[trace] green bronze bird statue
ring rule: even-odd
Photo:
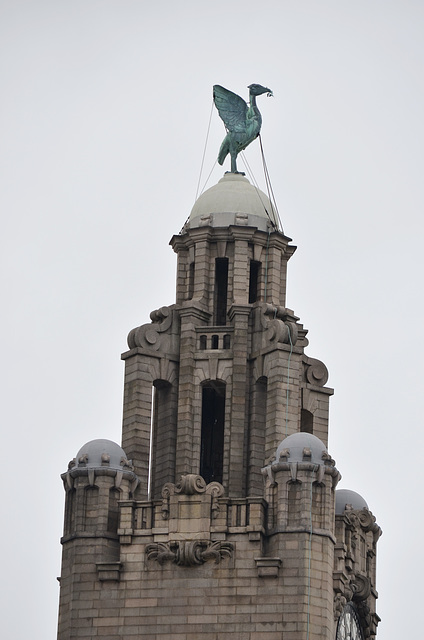
[[[219,85],[214,85],[213,90],[214,103],[227,130],[227,134],[221,145],[218,157],[218,162],[221,166],[229,153],[231,157],[231,173],[238,173],[236,161],[238,154],[243,150],[259,135],[262,122],[262,118],[256,103],[256,96],[267,93],[268,97],[273,95],[271,90],[258,84],[251,84],[249,87],[250,104],[249,105],[239,96]]]

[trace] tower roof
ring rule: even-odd
[[[308,456],[313,464],[324,464],[323,454],[328,454],[327,449],[322,441],[317,437],[315,435],[304,432],[299,432],[290,435],[283,440],[277,448],[276,457],[278,461],[283,452],[287,452],[287,459],[291,462],[302,462],[305,458],[305,449],[308,453]]]
[[[112,441],[105,439],[96,439],[85,444],[78,452],[76,458],[76,463],[77,467],[96,468],[101,468],[106,466],[113,469],[122,470],[128,463],[125,452],[119,445]]]
[[[351,505],[354,510],[360,510],[364,508],[368,509],[368,505],[365,500],[361,495],[354,491],[345,489],[340,489],[336,491],[336,514],[341,515],[345,510],[347,504]]]
[[[196,201],[192,209],[188,223],[190,228],[205,226],[220,227],[227,227],[231,225],[243,225],[255,227],[262,231],[279,228],[276,212],[266,194],[252,185],[242,174],[226,173],[218,183],[203,193]]]

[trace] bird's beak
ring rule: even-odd
[[[274,96],[273,92],[269,89],[267,87],[267,97],[274,97]]]

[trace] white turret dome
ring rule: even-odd
[[[275,230],[279,228],[275,210],[266,194],[255,188],[242,174],[226,173],[218,183],[203,193],[196,201],[190,215],[188,225],[191,228],[206,226],[219,227],[227,227],[231,225],[243,225],[255,227],[262,231]]]

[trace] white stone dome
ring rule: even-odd
[[[328,454],[327,449],[322,441],[317,437],[312,434],[303,432],[299,432],[290,435],[283,440],[278,447],[276,453],[276,460],[278,461],[283,451],[288,450],[287,462],[301,462],[307,459],[314,464],[324,464],[323,453],[327,455]],[[305,449],[310,451],[311,455],[306,457],[304,456]]]
[[[368,509],[368,505],[362,496],[356,492],[351,490],[344,489],[336,490],[336,514],[339,515],[343,514],[346,508],[346,505],[351,505],[354,510],[361,510],[364,508]]]
[[[255,187],[241,174],[227,173],[218,183],[204,192],[195,202],[190,215],[188,224],[190,228],[206,226],[219,227],[227,227],[231,225],[243,225],[256,227],[260,230],[265,231],[278,229],[278,222],[275,210],[266,194]]]
[[[76,458],[76,467],[81,468],[96,469],[105,467],[118,470],[122,470],[127,463],[125,451],[119,445],[112,441],[105,439],[98,439],[87,442],[78,452]]]

